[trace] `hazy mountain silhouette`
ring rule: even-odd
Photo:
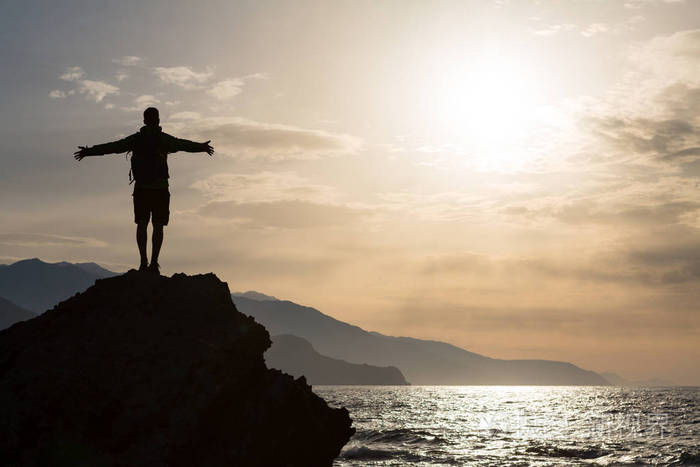
[[[364,364],[356,364],[320,355],[307,340],[293,335],[278,335],[272,337],[272,345],[265,355],[265,359],[268,367],[279,369],[295,377],[304,376],[310,384],[317,385],[404,385],[408,384],[401,372],[395,367],[381,367]]]
[[[93,262],[77,263],[64,262],[55,263],[61,265],[70,265],[75,266],[85,271],[94,275],[99,278],[107,278],[116,276],[120,274],[106,269],[98,264]]]
[[[354,432],[347,410],[329,407],[304,381],[265,366],[263,353],[270,345],[269,332],[234,308],[227,285],[211,274],[192,276],[177,274],[171,278],[133,271],[120,276],[97,281],[93,287],[63,302],[42,315],[0,331],[0,449],[0,464],[21,466],[168,466],[172,467],[252,465],[269,466],[329,466]]]
[[[0,330],[5,329],[17,322],[22,321],[36,317],[38,315],[16,305],[10,301],[1,297],[0,298]]]
[[[74,264],[65,262],[53,263],[46,263],[37,258],[15,262],[10,265],[0,265],[0,296],[5,298],[26,309],[38,313],[42,313],[59,302],[89,287],[98,279],[112,276],[116,274],[103,268],[95,263],[84,263]]]
[[[658,378],[655,378],[647,380],[629,380],[615,373],[609,372],[604,372],[600,374],[613,385],[617,386],[638,387],[667,387],[678,386],[671,381]]]
[[[313,308],[299,305],[289,301],[257,301],[238,296],[233,298],[239,310],[253,317],[267,328],[272,335],[283,334],[292,334],[308,340],[318,352],[333,358],[341,359],[353,363],[366,363],[372,365],[398,367],[411,384],[436,384],[459,385],[482,384],[535,385],[609,385],[608,381],[595,372],[584,370],[570,363],[544,360],[503,360],[486,357],[442,342],[404,337],[393,337],[367,331],[335,319]]]
[[[236,292],[232,293],[232,297],[241,297],[259,301],[279,301],[276,297],[264,294],[259,292],[253,291],[248,291],[246,292]]]

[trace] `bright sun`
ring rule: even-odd
[[[523,141],[532,125],[539,91],[538,81],[531,67],[522,61],[495,54],[484,54],[476,59],[446,68],[434,78],[434,123],[441,138],[446,138],[462,149],[478,167],[483,169],[506,170],[522,166],[528,157]]]

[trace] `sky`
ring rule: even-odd
[[[694,0],[448,1],[201,1],[40,2],[0,1],[0,89],[0,264],[35,256],[47,261],[93,261],[121,272],[138,265],[128,161],[124,154],[73,160],[75,148],[118,139],[138,131],[146,106],[159,107],[163,132],[198,141],[211,140],[216,155],[180,153],[170,155],[171,216],[160,261],[164,274],[215,272],[234,291],[255,290],[317,308],[337,318],[377,332],[445,341],[491,357],[564,360],[595,371],[613,371],[629,379],[665,378],[679,384],[700,384],[700,68],[700,2]]]

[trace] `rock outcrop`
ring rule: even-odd
[[[0,333],[0,465],[11,466],[247,466],[303,466],[330,465],[354,431],[347,410],[331,408],[311,390],[302,377],[298,379],[266,367],[262,355],[271,343],[266,329],[235,309],[227,286],[212,274],[193,276],[177,274],[170,278],[131,271],[121,276],[96,281],[93,287],[66,300],[37,318],[21,322]]]
[[[278,335],[272,337],[273,343],[271,347],[265,354],[265,359],[268,366],[272,368],[276,368],[294,376],[304,376],[312,385],[409,385],[399,369],[392,366],[383,367],[364,364],[353,364],[340,359],[330,358],[319,353],[314,349],[311,343],[304,339],[293,335]]]

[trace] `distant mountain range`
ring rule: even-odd
[[[27,310],[37,313],[42,313],[62,301],[94,284],[96,279],[114,276],[118,274],[109,271],[94,263],[79,263],[75,264],[66,262],[52,263],[47,263],[35,258],[19,261],[10,265],[0,265],[0,296]]]
[[[367,365],[357,378],[365,378],[376,367],[384,367],[377,381],[398,380],[398,376],[386,368],[393,367],[411,384],[462,385],[478,384],[513,385],[607,385],[608,381],[595,372],[584,370],[570,363],[544,360],[503,360],[486,357],[443,342],[405,337],[394,337],[367,331],[324,314],[317,310],[253,291],[232,293],[232,298],[240,311],[253,317],[267,328],[277,342],[270,351],[270,360],[290,373],[305,372],[321,377],[321,373],[312,373],[321,367],[326,374],[331,374],[331,365],[349,372],[357,370],[356,365]],[[12,304],[0,306],[0,317],[9,323],[32,316],[28,312],[40,313],[92,285],[96,279],[118,275],[94,263],[47,263],[35,258],[8,265],[0,265],[0,296]]]
[[[318,352],[331,357],[354,363],[365,363],[378,366],[394,366],[400,369],[411,384],[426,385],[610,385],[602,376],[592,371],[584,370],[570,363],[544,360],[503,360],[486,357],[443,342],[403,337],[394,337],[368,331],[330,317],[313,308],[302,306],[289,301],[258,301],[239,296],[232,298],[240,311],[253,317],[267,328],[272,335],[291,334],[308,340]]]
[[[0,330],[4,329],[19,321],[24,321],[36,317],[37,314],[24,309],[4,298],[0,297]]]
[[[279,369],[296,377],[305,376],[308,383],[315,385],[407,385],[408,383],[399,369],[395,367],[382,367],[364,364],[356,364],[320,355],[306,339],[292,335],[278,335],[272,337],[273,344],[265,354],[265,359],[268,366]]]
[[[629,380],[615,373],[609,372],[604,372],[600,374],[613,385],[617,386],[638,387],[669,387],[676,386],[676,384],[670,381],[657,378],[646,380]]]
[[[252,300],[263,301],[280,301],[275,297],[254,291],[248,291],[246,292],[233,292],[231,297],[238,297],[247,298]]]

